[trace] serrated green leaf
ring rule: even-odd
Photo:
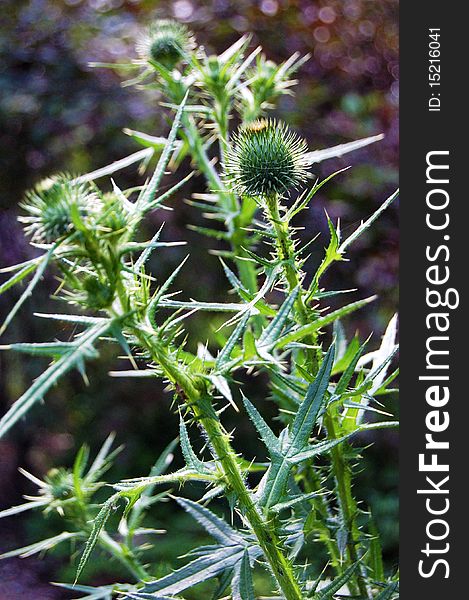
[[[392,597],[398,592],[399,588],[399,583],[397,582],[392,582],[382,591],[376,596],[374,600],[391,600]]]
[[[376,296],[372,296],[365,299],[354,302],[315,320],[313,322],[293,330],[282,337],[277,341],[276,346],[278,348],[283,348],[289,343],[303,339],[308,336],[339,319],[365,306],[376,299]]]
[[[232,596],[233,600],[255,600],[254,590],[251,572],[249,556],[248,552],[244,551],[243,557],[239,565],[235,570],[235,574],[232,581]]]
[[[0,328],[0,335],[2,335],[5,331],[23,304],[31,294],[43,275],[56,249],[58,244],[54,244],[48,251],[48,252],[41,257],[41,260],[34,265],[36,270],[34,276],[18,300],[8,314]]]
[[[238,532],[231,527],[222,519],[206,508],[190,500],[182,498],[175,498],[179,505],[187,512],[213,537],[221,544],[228,546],[243,543],[243,538]]]
[[[101,509],[93,522],[93,527],[84,549],[83,553],[80,559],[75,578],[75,583],[77,582],[88,560],[98,541],[99,536],[105,525],[111,513],[116,506],[120,498],[120,494],[116,494],[112,496],[103,504]]]
[[[309,385],[307,393],[299,408],[291,429],[290,442],[290,446],[294,453],[300,452],[307,443],[312,430],[325,401],[325,393],[328,387],[335,354],[335,346],[332,344],[325,356],[320,369],[313,383]]]
[[[314,381],[308,388],[305,398],[300,405],[288,435],[283,454],[273,456],[269,469],[264,478],[262,493],[260,500],[261,505],[268,509],[281,502],[286,489],[286,485],[297,456],[304,450],[311,450],[308,445],[308,441],[316,421],[325,402],[325,395],[329,382],[330,375],[334,359],[335,345],[331,345],[324,359],[320,369]],[[328,451],[327,446],[321,451]]]
[[[111,328],[113,320],[102,320],[99,324],[89,328],[73,343],[73,347],[69,353],[63,355],[60,359],[55,362],[35,380],[31,386],[10,408],[0,421],[0,438],[37,402],[41,400],[49,389],[67,372],[73,368],[82,366],[85,359],[96,354],[93,344]]]
[[[340,438],[329,440],[325,440],[314,445],[309,446],[301,452],[290,457],[291,464],[298,464],[330,450],[344,441],[351,437],[356,432],[352,432],[345,435]]]
[[[186,426],[182,415],[180,415],[180,440],[181,448],[187,467],[199,473],[207,473],[207,468],[205,463],[198,458],[192,448],[189,438]]]
[[[287,501],[276,504],[271,507],[272,512],[278,513],[286,509],[291,508],[297,505],[314,498],[319,496],[319,492],[312,492],[305,494],[297,495],[292,497]]]
[[[276,316],[262,332],[256,343],[256,346],[261,356],[269,349],[275,345],[284,327],[298,297],[300,289],[298,285],[288,296],[279,309]]]
[[[223,371],[223,368],[229,363],[232,352],[238,341],[244,334],[246,328],[251,315],[248,312],[238,323],[216,358],[215,369],[218,372]]]
[[[156,594],[177,594],[198,584],[217,576],[228,569],[233,569],[236,564],[242,559],[244,552],[244,546],[232,545],[217,550],[208,555],[202,556],[156,581],[145,583],[143,590],[143,594],[147,593]],[[154,600],[154,595],[151,596],[138,594],[134,598],[146,598],[150,597]]]
[[[254,406],[243,394],[243,401],[250,418],[257,430],[268,450],[271,456],[278,455],[280,452],[280,442]]]
[[[62,542],[72,539],[76,539],[82,536],[82,534],[78,532],[62,532],[61,534],[42,540],[33,544],[10,551],[4,553],[0,555],[0,559],[10,558],[18,556],[22,558],[25,558],[33,555],[53,548]]]
[[[344,586],[351,578],[355,573],[358,568],[358,563],[355,563],[346,569],[342,574],[337,577],[330,583],[321,589],[315,596],[315,600],[334,600],[334,594]]]
[[[352,243],[370,227],[374,222],[390,205],[399,195],[399,189],[397,189],[392,195],[388,197],[386,201],[374,212],[372,216],[360,225],[355,232],[350,235],[341,245],[338,251],[340,254],[344,254],[348,246]]]

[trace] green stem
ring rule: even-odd
[[[358,508],[352,492],[352,483],[350,470],[344,456],[342,445],[339,444],[331,450],[332,466],[340,510],[348,533],[349,538],[347,549],[349,564],[357,563],[359,559],[358,550],[360,539],[360,532],[356,520],[356,516],[358,512]],[[330,439],[337,439],[338,436],[334,417],[327,411],[324,417],[324,422]],[[364,577],[359,569],[355,577],[356,585],[361,596],[365,598],[370,598],[367,586]],[[352,594],[357,593],[351,590]]]
[[[303,596],[295,575],[292,563],[287,557],[286,549],[269,522],[265,520],[259,511],[246,484],[235,453],[229,441],[229,435],[222,426],[206,388],[205,382],[190,375],[174,362],[165,346],[155,340],[136,332],[139,338],[149,351],[155,361],[161,366],[194,417],[205,430],[213,453],[220,465],[228,486],[235,494],[240,509],[249,523],[270,566],[273,574],[286,600],[301,600]]]
[[[266,211],[266,215],[275,232],[275,240],[278,258],[281,261],[286,281],[287,281],[289,293],[299,286],[300,291],[295,304],[297,319],[300,325],[308,324],[314,316],[312,312],[307,306],[304,299],[305,292],[302,285],[303,278],[295,254],[295,245],[290,233],[289,222],[281,217],[280,210],[280,200],[277,194],[265,197]],[[312,374],[317,373],[322,357],[320,352],[313,349],[306,352],[311,370]],[[315,331],[308,340],[311,346],[317,346],[318,342],[318,335]]]
[[[328,520],[332,517],[327,500],[321,495],[319,495],[311,501],[312,505],[317,509],[323,521],[318,521],[318,528],[321,534],[321,540],[326,545],[332,566],[336,571],[339,576],[343,571],[338,548],[327,524]],[[313,492],[320,492],[321,488],[321,482],[317,472],[313,464],[307,466],[306,471],[306,475],[303,479],[304,488],[306,493]]]
[[[132,575],[136,580],[138,582],[149,578],[149,575],[128,547],[113,540],[105,531],[101,531],[98,541],[100,546],[120,562]]]

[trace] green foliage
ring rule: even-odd
[[[266,60],[257,49],[248,53],[249,37],[242,38],[219,56],[207,56],[183,25],[159,20],[138,47],[137,78],[131,82],[157,88],[176,113],[167,139],[130,132],[145,149],[103,168],[75,178],[61,176],[39,186],[25,201],[27,232],[45,252],[40,258],[11,268],[14,274],[0,287],[3,293],[35,273],[3,327],[3,331],[50,266],[61,279],[58,295],[72,308],[69,313],[40,316],[85,328],[70,341],[12,344],[1,348],[51,359],[52,363],[0,420],[0,435],[4,435],[73,367],[84,373],[85,360],[98,359],[96,344],[110,342],[119,345],[132,368],[113,375],[158,377],[168,385],[180,415],[179,440],[167,447],[147,476],[114,483],[114,493],[99,506],[94,495],[106,485],[102,478],[116,452],[111,452],[112,437],[107,440],[89,468],[87,447],[79,450],[72,470],[56,469],[42,481],[25,473],[39,488],[39,496],[1,513],[2,518],[35,509],[59,514],[65,529],[58,535],[6,554],[27,556],[71,539],[84,543],[75,578],[85,578],[87,564],[97,547],[124,566],[131,581],[97,588],[77,584],[84,598],[173,598],[211,579],[215,598],[222,598],[229,588],[234,599],[251,600],[258,594],[253,570],[265,570],[271,591],[289,600],[332,600],[345,589],[350,596],[380,600],[393,600],[398,586],[384,571],[378,525],[354,495],[353,482],[362,432],[395,426],[396,422],[381,420],[382,406],[375,397],[390,393],[395,372],[388,374],[396,353],[396,319],[392,318],[378,350],[367,352],[358,335],[348,342],[340,320],[359,309],[365,309],[375,297],[354,301],[330,312],[322,300],[340,294],[320,288],[321,278],[396,197],[395,193],[344,241],[329,217],[330,241],[308,287],[305,282],[306,247],[300,248],[293,222],[335,174],[304,189],[288,208],[291,194],[307,180],[309,165],[377,141],[378,136],[341,147],[307,153],[306,143],[275,120],[254,121],[269,108],[271,101],[290,90],[292,74],[303,62],[296,54],[280,66]],[[196,230],[224,243],[222,270],[238,301],[201,301],[176,297],[175,283],[190,259],[183,261],[166,280],[156,281],[148,266],[153,251],[163,258],[172,243],[160,241],[161,229],[148,241],[141,242],[139,227],[146,214],[162,207],[188,180],[188,176],[162,192],[166,169],[176,168],[187,154],[205,178],[209,192],[195,195],[192,204],[220,226]],[[144,525],[148,510],[170,495],[168,486],[194,483],[204,487],[198,503],[178,496],[174,500],[217,542],[191,550],[184,565],[165,573],[147,559],[148,539],[158,531]],[[222,424],[223,411],[243,396],[242,418],[250,418],[266,449],[267,462],[254,462],[240,453],[238,432],[229,433]],[[112,192],[103,192],[95,181],[160,153],[153,174],[140,189],[122,190],[111,180]],[[239,380],[254,376],[267,379],[283,427],[280,434],[245,396]],[[184,321],[199,312],[229,315],[225,323],[213,320],[219,347],[186,337]],[[330,577],[325,578],[312,560],[302,567],[311,538],[325,547]],[[221,497],[231,512],[231,523],[205,505]],[[194,450],[192,422],[197,424],[206,443],[201,453]],[[166,474],[178,443],[184,467]],[[238,136],[230,137],[229,121],[235,113],[243,120]],[[211,158],[217,140],[221,170]],[[116,533],[112,514],[124,508]],[[260,481],[250,475],[261,472]]]

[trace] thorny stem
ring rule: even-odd
[[[331,449],[332,467],[340,510],[343,517],[349,538],[347,545],[347,551],[350,564],[357,563],[359,559],[357,548],[359,544],[360,532],[356,520],[358,509],[356,502],[352,493],[352,484],[350,470],[344,458],[342,446],[340,444]],[[327,411],[323,419],[330,439],[335,439],[338,437],[336,429],[334,417]],[[359,569],[355,576],[356,584],[360,595],[365,598],[370,598],[369,592],[364,578]],[[356,591],[351,590],[353,595]]]
[[[284,273],[290,292],[297,287],[300,287],[296,308],[298,321],[302,326],[310,321],[313,315],[306,305],[303,296],[302,277],[295,258],[294,243],[291,237],[288,222],[281,218],[279,197],[276,195],[266,199],[266,203],[269,221],[275,230],[277,254],[283,265]],[[356,523],[357,506],[352,493],[350,472],[344,458],[342,449],[339,445],[331,450],[332,460],[332,470],[335,478],[340,507],[346,523],[347,530],[350,531],[351,541],[348,545],[348,556],[350,564],[356,563],[358,559],[356,546],[359,542],[360,533]],[[358,593],[365,598],[369,597],[367,587],[364,579],[360,573],[356,577],[356,584],[351,583],[352,593]],[[340,560],[337,554],[337,545],[331,539],[326,528],[326,543],[332,560],[340,572]],[[322,359],[321,353],[313,351],[306,353],[311,373],[315,374]],[[332,417],[327,416],[326,427],[330,437],[334,439],[337,437]],[[320,497],[317,501],[318,509],[327,517],[328,508],[325,500]],[[311,345],[317,345],[318,339],[316,332],[310,339]],[[309,470],[309,476],[318,479],[312,466]]]
[[[286,549],[269,522],[265,520],[259,511],[246,484],[235,453],[231,446],[228,433],[224,429],[214,408],[204,380],[196,378],[183,371],[170,356],[167,348],[150,336],[135,331],[136,336],[150,353],[154,361],[159,364],[170,381],[176,386],[179,395],[194,418],[205,430],[215,459],[219,462],[227,484],[235,494],[241,511],[257,538],[279,587],[287,600],[301,600],[303,596],[291,562],[287,557]]]
[[[327,523],[331,516],[330,510],[326,499],[322,495],[318,494],[311,502],[317,509],[323,521],[317,521],[317,526],[320,531],[320,538],[326,545],[332,565],[336,570],[339,575],[343,572],[337,544],[333,538]],[[318,473],[312,464],[308,464],[306,471],[306,476],[303,480],[303,484],[306,492],[321,492],[321,482]]]
[[[295,251],[295,246],[290,234],[289,223],[280,215],[280,200],[277,194],[265,198],[266,211],[267,217],[275,232],[275,240],[277,255],[282,264],[285,277],[290,292],[299,287],[300,291],[296,303],[296,310],[298,322],[302,325],[308,324],[311,320],[312,316],[312,312],[307,306],[304,301],[303,278],[296,260]],[[313,350],[307,352],[312,373],[315,374],[318,370],[319,364],[321,360],[320,352]],[[317,346],[318,340],[318,336],[316,332],[310,336],[309,343],[313,346]]]

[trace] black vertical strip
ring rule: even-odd
[[[401,77],[401,310],[401,442],[400,465],[401,538],[400,553],[401,577],[401,596],[403,600],[469,598],[467,555],[467,541],[469,537],[469,396],[467,380],[469,376],[469,316],[467,312],[468,242],[469,181],[467,106],[467,22],[455,3],[429,0],[423,3],[402,1],[400,31]]]

